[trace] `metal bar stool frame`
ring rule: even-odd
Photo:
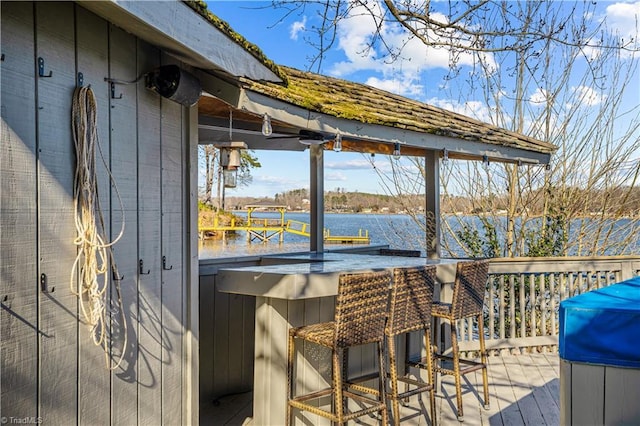
[[[385,340],[388,358],[389,372],[387,379],[387,397],[391,402],[394,425],[400,425],[400,401],[424,392],[429,392],[431,422],[432,426],[436,426],[435,413],[435,387],[432,357],[431,336],[432,307],[434,290],[436,279],[436,265],[394,268],[392,287],[390,295],[389,315],[385,329]],[[411,363],[408,332],[423,331],[427,356],[420,358],[423,364]],[[406,345],[404,362],[402,366],[405,370],[402,374],[398,373],[396,344],[395,340],[398,335],[406,335]],[[375,379],[375,373],[349,379],[350,388],[359,390],[362,382]],[[411,366],[427,370],[427,382],[411,378],[410,373],[407,368]],[[398,383],[405,383],[405,392],[399,392]]]
[[[384,350],[384,331],[388,309],[389,290],[391,283],[391,274],[387,270],[379,272],[344,273],[339,276],[339,285],[335,311],[334,321],[297,327],[289,330],[287,362],[288,401],[287,406],[287,425],[291,425],[293,420],[293,407],[330,419],[334,423],[343,424],[349,420],[380,411],[382,424],[387,425],[388,417],[386,404]],[[300,339],[327,347],[332,350],[332,383],[331,387],[303,395],[295,396],[294,364],[295,352],[295,339]],[[373,343],[377,345],[379,373],[379,389],[362,387],[359,391],[364,394],[354,392],[348,388],[347,378],[343,377],[344,353],[349,347]],[[332,411],[327,411],[308,402],[328,395],[332,395]],[[358,401],[364,408],[351,413],[346,413],[348,398]]]
[[[393,272],[393,284],[391,293],[390,314],[385,331],[389,362],[390,378],[389,382],[390,390],[387,396],[391,401],[394,425],[400,425],[399,401],[424,392],[429,392],[431,422],[432,426],[436,426],[435,411],[435,391],[430,329],[431,325],[433,297],[436,278],[436,265],[405,268],[395,268]],[[422,329],[424,335],[426,352],[425,363],[428,378],[427,382],[410,378],[409,374],[398,375],[395,342],[395,337]],[[409,348],[407,344],[404,362],[404,369],[410,366],[409,357]],[[399,382],[406,384],[405,392],[399,392],[398,387]],[[407,334],[407,343],[409,338]]]
[[[439,353],[434,356],[439,362],[435,367],[435,371],[441,374],[453,375],[455,379],[457,412],[458,421],[464,421],[461,385],[461,377],[465,374],[482,369],[484,400],[484,409],[490,409],[488,384],[487,363],[487,353],[485,345],[483,309],[488,276],[489,260],[479,260],[458,262],[457,266],[452,299],[452,303],[434,302],[432,312],[433,317],[446,320],[450,323],[451,331],[451,341],[452,349],[451,356]],[[456,323],[460,320],[473,317],[478,325],[478,332],[480,347],[480,362],[460,358],[458,344],[457,328]],[[453,368],[447,368],[442,366],[441,360],[453,361]],[[461,367],[462,363],[466,367]]]

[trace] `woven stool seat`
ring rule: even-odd
[[[335,335],[336,329],[334,321],[324,323],[314,324],[297,328],[293,328],[289,330],[290,336],[302,339],[327,347],[332,348],[335,341]]]

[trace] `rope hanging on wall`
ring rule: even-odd
[[[72,127],[76,153],[76,168],[74,180],[74,207],[77,236],[73,243],[79,248],[71,273],[70,285],[72,292],[78,296],[82,318],[90,328],[93,341],[104,349],[107,368],[116,369],[122,361],[127,345],[127,324],[121,294],[120,277],[113,253],[113,246],[120,240],[124,233],[125,225],[123,204],[114,179],[106,162],[99,143],[97,129],[97,103],[91,87],[79,87],[74,90],[72,109]],[[96,154],[99,154],[111,184],[118,198],[122,220],[120,231],[115,239],[109,243],[105,227],[104,217],[100,203],[96,162]],[[109,272],[113,275],[114,291],[110,301],[108,300]],[[121,346],[121,352],[113,366],[110,362],[112,350],[117,350],[116,346]],[[117,334],[121,339],[113,338]],[[123,341],[118,345],[116,340]]]

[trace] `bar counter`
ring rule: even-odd
[[[434,259],[342,253],[305,253],[299,254],[265,256],[261,260],[261,265],[219,269],[217,278],[218,288],[220,292],[256,296],[255,333],[255,355],[253,425],[285,425],[287,389],[286,368],[287,338],[289,328],[333,319],[339,277],[340,273],[375,271],[432,264],[437,265],[437,277],[440,284],[454,282],[457,259]],[[297,389],[319,389],[329,384],[331,377],[331,364],[329,352],[314,345],[305,345],[297,355],[296,367]],[[370,372],[374,365],[374,355],[373,346],[369,345],[350,350],[349,367],[350,374],[362,374]],[[307,413],[296,413],[294,424],[329,424],[329,420]],[[419,346],[421,339],[415,339]]]

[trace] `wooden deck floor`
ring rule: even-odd
[[[478,389],[482,395],[482,381],[481,372],[467,374],[463,380],[464,425],[503,425],[507,426],[528,425],[560,425],[559,391],[559,359],[557,354],[525,354],[514,356],[489,357],[490,397],[490,410],[482,409],[483,404],[478,394]],[[201,425],[236,425],[251,424],[252,394],[248,393],[222,398],[217,406],[202,407],[200,415]],[[452,377],[448,376],[440,380],[436,403],[437,419],[439,425],[459,425],[455,413],[455,388]],[[428,410],[428,398],[425,394],[422,398],[412,397],[408,406],[403,408],[402,423],[408,425],[431,425]],[[361,424],[377,424],[375,420],[365,417]]]

